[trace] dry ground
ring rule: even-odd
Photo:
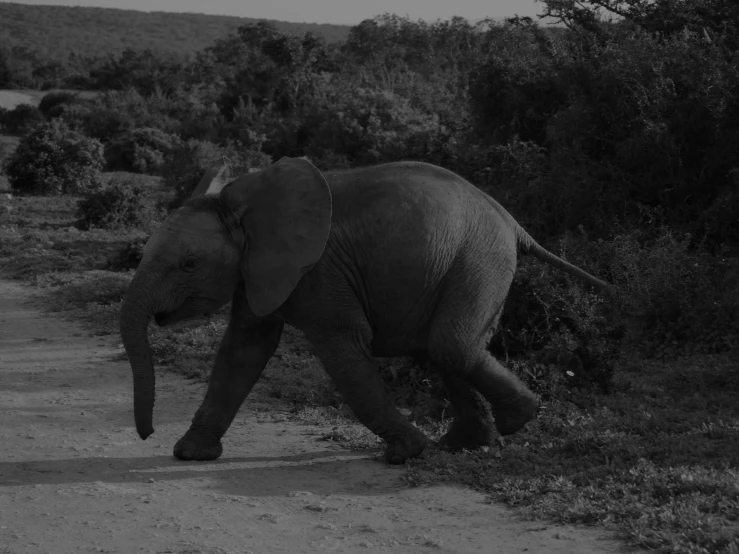
[[[129,366],[122,358],[117,337],[93,337],[75,325],[42,312],[34,303],[34,292],[18,284],[0,280],[0,521],[0,553],[150,552],[155,553],[441,552],[448,553],[609,553],[626,551],[617,543],[591,530],[522,521],[505,508],[486,502],[485,496],[459,486],[442,485],[410,487],[401,468],[391,467],[366,452],[354,452],[317,440],[327,429],[287,421],[280,406],[261,399],[247,401],[224,441],[225,455],[215,463],[185,463],[171,457],[172,444],[184,432],[201,399],[204,385],[169,373],[158,374],[155,434],[146,442],[139,440],[133,427]]]

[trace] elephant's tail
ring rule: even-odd
[[[597,278],[589,273],[550,252],[537,243],[531,236],[519,226],[520,231],[518,241],[519,246],[523,251],[536,257],[541,260],[578,278],[584,282],[597,288],[600,292],[608,294],[612,293],[612,286],[606,282]]]
[[[580,268],[570,263],[545,249],[530,236],[506,210],[496,201],[492,197],[488,196],[490,202],[494,208],[513,229],[516,235],[517,246],[525,253],[530,254],[545,262],[578,278],[587,284],[594,286],[601,292],[607,294],[611,294],[613,290],[612,286],[608,283],[599,279]]]

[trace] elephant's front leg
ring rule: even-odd
[[[276,349],[283,329],[283,323],[270,323],[245,315],[245,305],[237,305],[238,293],[234,298],[231,320],[219,349],[205,398],[194,417],[190,428],[174,447],[174,454],[177,458],[185,460],[212,460],[218,458],[222,452],[221,439],[226,432],[244,400],[260,376],[264,368]]]

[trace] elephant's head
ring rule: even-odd
[[[147,242],[140,265],[123,300],[120,323],[122,339],[133,371],[135,420],[138,433],[143,440],[153,433],[154,373],[147,332],[148,323],[153,317],[159,325],[165,325],[190,317],[216,311],[230,300],[239,285],[244,287],[250,310],[257,316],[265,316],[277,310],[289,296],[308,267],[316,263],[323,253],[331,223],[331,195],[325,178],[313,165],[302,159],[283,158],[278,162],[260,172],[243,176],[227,184],[224,170],[208,172],[198,186],[189,202],[168,218]]]

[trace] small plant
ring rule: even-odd
[[[5,172],[11,185],[15,192],[39,195],[79,194],[100,185],[100,171],[103,165],[103,148],[101,143],[69,128],[64,121],[57,119],[37,127],[28,135],[22,139],[14,153],[5,163]]]
[[[5,133],[18,135],[22,135],[27,133],[45,121],[45,117],[39,109],[32,105],[28,104],[20,104],[11,110],[5,110],[0,116],[0,125]]]
[[[498,357],[509,362],[510,367],[519,374],[526,383],[545,398],[555,395],[561,387],[581,389],[595,387],[604,392],[609,392],[614,372],[612,364],[617,350],[617,342],[623,334],[623,321],[611,303],[604,303],[602,297],[570,284],[567,277],[550,268],[529,260],[523,260],[516,274],[501,320],[501,329],[491,342],[491,351]]]
[[[143,249],[149,237],[135,239],[129,242],[116,253],[113,257],[108,260],[108,268],[112,271],[127,271],[133,269],[137,269],[143,255]]]
[[[376,90],[355,86],[350,94],[340,88],[325,90],[330,102],[317,106],[312,120],[306,126],[309,137],[304,152],[313,159],[317,159],[322,167],[343,168],[417,157],[419,151],[424,151],[423,145],[440,133],[441,127],[438,116],[416,109],[409,100],[388,90]]]
[[[38,106],[39,111],[45,118],[50,119],[56,118],[62,116],[69,106],[79,102],[80,98],[77,93],[66,91],[59,91],[57,92],[51,92],[45,95],[41,100]]]
[[[164,184],[175,190],[175,198],[169,207],[174,209],[182,205],[189,197],[207,170],[214,166],[222,164],[224,156],[228,158],[232,176],[237,177],[246,173],[250,170],[265,167],[271,163],[271,157],[253,148],[243,148],[237,144],[232,144],[226,147],[220,147],[210,142],[192,139],[175,146],[167,157],[162,172],[164,179]]]
[[[78,229],[87,230],[93,227],[112,229],[141,226],[157,219],[159,215],[152,200],[148,196],[145,188],[138,184],[133,183],[125,179],[121,179],[110,183],[90,193],[83,199],[78,202],[77,215],[79,219],[75,224]]]
[[[109,169],[134,172],[138,173],[155,174],[161,171],[165,158],[179,143],[179,138],[174,135],[170,135],[156,128],[139,128],[128,132],[109,144],[105,150],[105,155]]]

